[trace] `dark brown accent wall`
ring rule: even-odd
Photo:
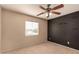
[[[64,16],[53,19],[50,19],[48,22],[48,40],[54,42],[67,46],[68,46],[72,48],[79,49],[79,11],[72,13]]]

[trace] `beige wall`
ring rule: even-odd
[[[0,53],[1,51],[1,6],[0,8]]]
[[[3,32],[2,36],[3,34],[2,44],[2,49],[4,53],[4,51],[13,50],[19,48],[26,47],[38,44],[42,43],[47,41],[47,21],[46,20],[42,20],[37,18],[32,17],[18,13],[3,9],[2,12],[2,19],[3,17],[2,22],[3,28],[2,26]],[[28,21],[26,20],[30,21],[34,21],[39,23],[39,35],[35,36],[31,36],[25,37],[25,21]]]

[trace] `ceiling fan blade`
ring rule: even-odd
[[[58,15],[62,14],[60,12],[53,11],[51,12]]]
[[[60,9],[61,8],[65,6],[62,4],[59,5],[51,9],[52,10]]]
[[[47,12],[45,11],[46,12],[39,13],[37,16],[41,15]]]
[[[46,10],[44,7],[40,6],[41,9]]]

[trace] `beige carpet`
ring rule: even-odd
[[[51,42],[46,42],[48,43],[43,43],[39,45],[36,45],[31,47],[19,49],[15,51],[8,52],[6,53],[11,53],[20,54],[18,53],[25,54],[78,54],[79,52],[79,50],[73,49],[62,45]]]

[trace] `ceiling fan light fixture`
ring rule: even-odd
[[[50,17],[52,14],[53,13],[49,13]]]
[[[48,18],[53,14],[60,15],[61,13],[54,10],[57,10],[64,7],[64,6],[65,5],[61,4],[55,7],[51,8],[50,9],[51,4],[47,4],[47,8],[45,8],[42,6],[39,7],[44,10],[46,11],[38,14],[36,15],[39,16],[46,13],[46,17]]]
[[[53,13],[49,13],[49,16],[53,15],[51,14]],[[46,13],[46,18],[48,15],[48,13]]]

